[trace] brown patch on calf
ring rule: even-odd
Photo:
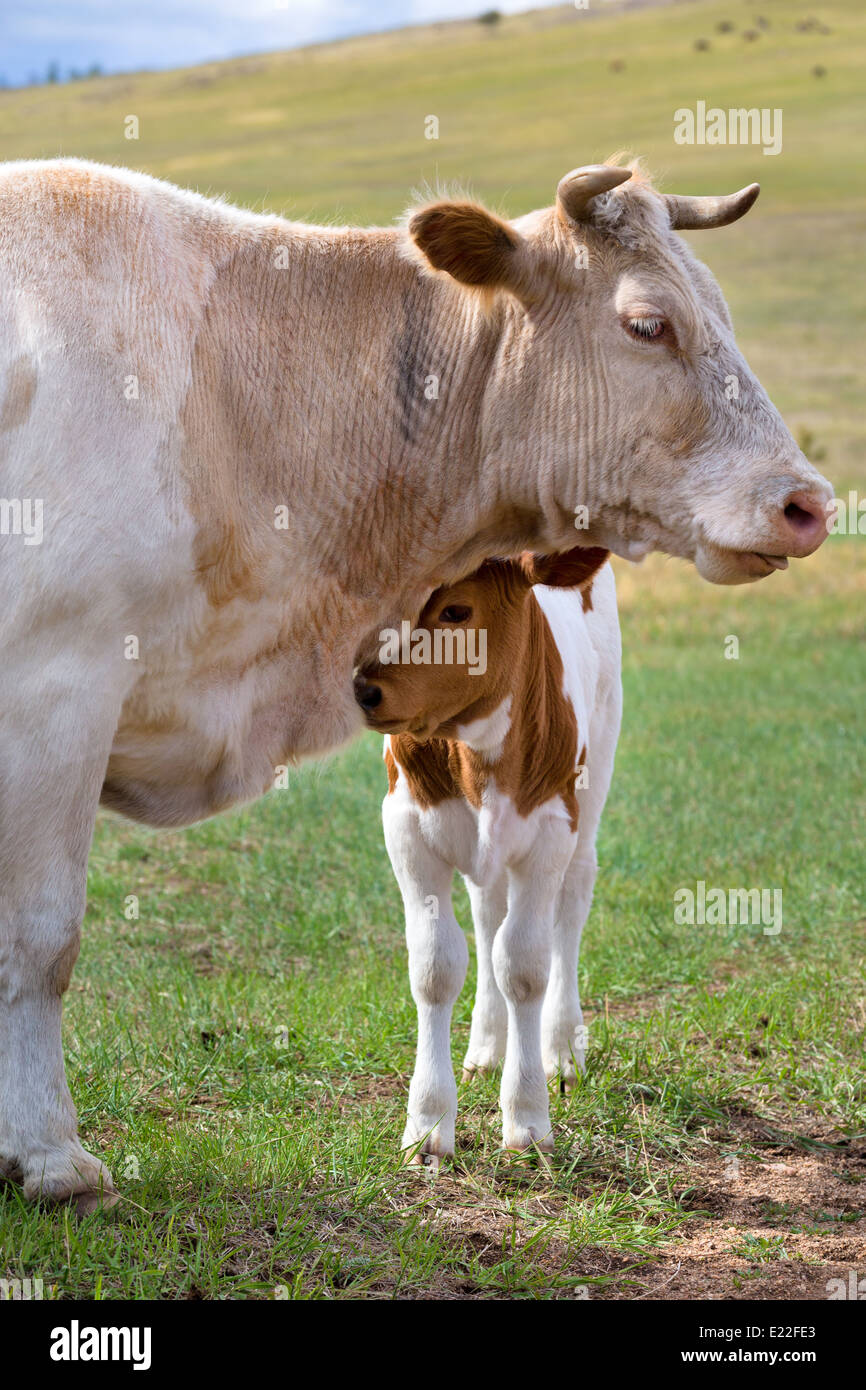
[[[494,774],[498,785],[510,798],[521,816],[526,817],[539,806],[559,795],[566,809],[572,831],[577,830],[578,810],[575,792],[575,775],[578,731],[573,707],[563,692],[564,671],[561,657],[546,618],[536,598],[530,593],[525,607],[530,633],[526,652],[527,664],[517,673],[512,706],[512,723]]]
[[[449,799],[462,796],[477,808],[480,804],[484,781],[483,771],[468,760],[461,760],[460,751],[471,753],[466,747],[454,740],[435,738],[421,741],[408,732],[391,736],[393,774],[393,784],[389,767],[389,791],[393,793],[397,782],[397,764],[408,782],[412,797],[422,809],[429,809]]]
[[[398,778],[398,768],[390,749],[386,747],[384,759],[388,776],[389,794],[393,793],[396,787]]]
[[[407,779],[412,797],[424,810],[459,796],[479,810],[487,784],[493,779],[501,792],[509,797],[520,815],[527,818],[537,807],[559,795],[567,810],[572,830],[577,828],[578,810],[575,793],[577,729],[573,708],[563,693],[563,665],[550,628],[537,600],[530,592],[524,605],[521,650],[507,694],[512,694],[511,723],[499,756],[493,762],[457,738],[434,737],[422,741],[410,733],[391,735],[393,755]],[[502,701],[491,702],[490,713]]]

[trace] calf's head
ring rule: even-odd
[[[833,489],[805,458],[737,347],[727,305],[713,277],[676,232],[725,226],[745,215],[758,194],[757,184],[725,197],[679,197],[657,193],[637,169],[598,165],[574,170],[559,183],[555,206],[508,223],[469,201],[442,201],[418,208],[408,217],[408,252],[430,270],[481,294],[506,326],[502,349],[480,409],[481,448],[501,469],[512,503],[524,480],[543,509],[545,543],[573,545],[577,523],[587,545],[604,546],[633,560],[655,548],[693,560],[704,577],[720,584],[755,580],[815,550],[827,534],[826,516]]]
[[[409,732],[419,739],[464,737],[467,727],[493,713],[515,690],[523,672],[539,678],[540,653],[532,647],[539,639],[539,627],[526,610],[532,584],[571,588],[584,588],[608,557],[608,550],[581,547],[560,555],[536,556],[527,552],[515,561],[492,559],[462,581],[437,588],[414,623],[406,622],[402,631],[382,630],[379,660],[369,661],[355,674],[354,693],[370,727],[382,733]]]

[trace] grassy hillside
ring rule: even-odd
[[[174,72],[96,79],[70,85],[0,93],[0,159],[71,154],[138,167],[176,182],[302,218],[386,223],[402,210],[410,189],[426,181],[460,181],[513,216],[549,202],[564,171],[624,148],[644,155],[669,189],[717,193],[759,178],[764,186],[759,206],[742,226],[700,237],[701,253],[723,279],[749,358],[792,423],[808,425],[831,450],[841,482],[866,477],[862,461],[865,432],[856,410],[862,391],[862,365],[853,361],[863,322],[862,236],[866,227],[866,187],[857,173],[866,106],[862,78],[866,39],[866,12],[857,0],[771,0],[692,2],[611,13],[608,6],[565,7],[504,19],[493,29],[475,22],[442,25]],[[700,101],[719,106],[783,109],[783,153],[766,157],[756,147],[680,146],[673,142],[674,110]],[[139,118],[139,140],[124,139],[124,118]],[[439,116],[439,140],[425,139],[426,116]],[[810,17],[829,33],[797,28]],[[769,27],[755,29],[756,13]]]
[[[323,766],[299,769],[289,790],[191,831],[157,834],[101,816],[91,866],[84,947],[66,1009],[69,1068],[86,1142],[105,1153],[126,1197],[117,1227],[24,1209],[15,1188],[0,1194],[0,1276],[40,1276],[56,1297],[307,1297],[599,1298],[827,1297],[827,1279],[861,1267],[866,1228],[863,707],[866,538],[833,538],[817,557],[745,590],[710,589],[686,566],[658,558],[618,570],[625,652],[625,717],[614,785],[600,840],[601,873],[580,970],[590,1032],[587,1079],[572,1098],[555,1100],[557,1155],[551,1172],[498,1154],[495,1083],[462,1090],[457,1169],[436,1181],[401,1169],[397,1150],[414,1041],[399,899],[381,842],[377,806],[384,789],[380,742],[370,735]],[[761,178],[762,200],[742,225],[694,238],[729,296],[747,354],[793,426],[808,426],[837,489],[864,482],[862,392],[862,84],[866,15],[858,3],[710,2],[621,12],[556,10],[501,21],[442,26],[195,69],[0,94],[0,158],[77,154],[130,165],[258,207],[321,219],[390,221],[421,181],[458,180],[513,215],[550,200],[561,173],[625,146],[644,155],[672,190],[716,193]],[[776,159],[755,149],[674,145],[673,111],[696,103],[783,108],[784,148]],[[710,884],[782,888],[783,931],[676,927],[673,892],[702,878]],[[454,1020],[455,1061],[468,1038],[471,980]],[[439,116],[440,140],[424,140],[424,118]],[[126,116],[139,117],[140,140],[123,139]],[[723,657],[728,635],[739,636],[739,661]],[[831,33],[796,28],[810,14]],[[129,894],[139,898],[139,918],[124,915]],[[770,23],[747,42],[758,13]]]

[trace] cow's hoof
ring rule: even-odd
[[[84,1217],[98,1213],[110,1213],[115,1211],[121,1199],[119,1192],[113,1188],[103,1188],[97,1191],[88,1191],[74,1194],[69,1203],[78,1217]]]
[[[422,1142],[411,1143],[404,1138],[403,1147],[405,1165],[414,1168],[423,1168],[436,1172],[447,1161],[453,1161],[454,1155],[453,1145],[447,1145],[442,1139],[430,1134]]]
[[[56,1204],[71,1203],[79,1215],[91,1214],[101,1208],[107,1211],[116,1205],[120,1198],[109,1171],[99,1159],[76,1144],[67,1148],[31,1155],[24,1166],[23,1175],[24,1197],[32,1201],[40,1200]]]
[[[584,1050],[576,1046],[570,1048],[564,1046],[559,1049],[553,1048],[548,1052],[544,1052],[544,1070],[548,1082],[553,1083],[560,1094],[569,1094],[576,1089],[579,1078],[585,1074]]]
[[[20,1164],[18,1163],[17,1159],[4,1157],[0,1156],[0,1181],[15,1183],[20,1183],[22,1175]]]

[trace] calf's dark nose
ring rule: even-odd
[[[382,701],[382,691],[380,687],[368,681],[362,676],[355,676],[353,683],[354,693],[356,701],[365,712],[369,712],[376,708]]]

